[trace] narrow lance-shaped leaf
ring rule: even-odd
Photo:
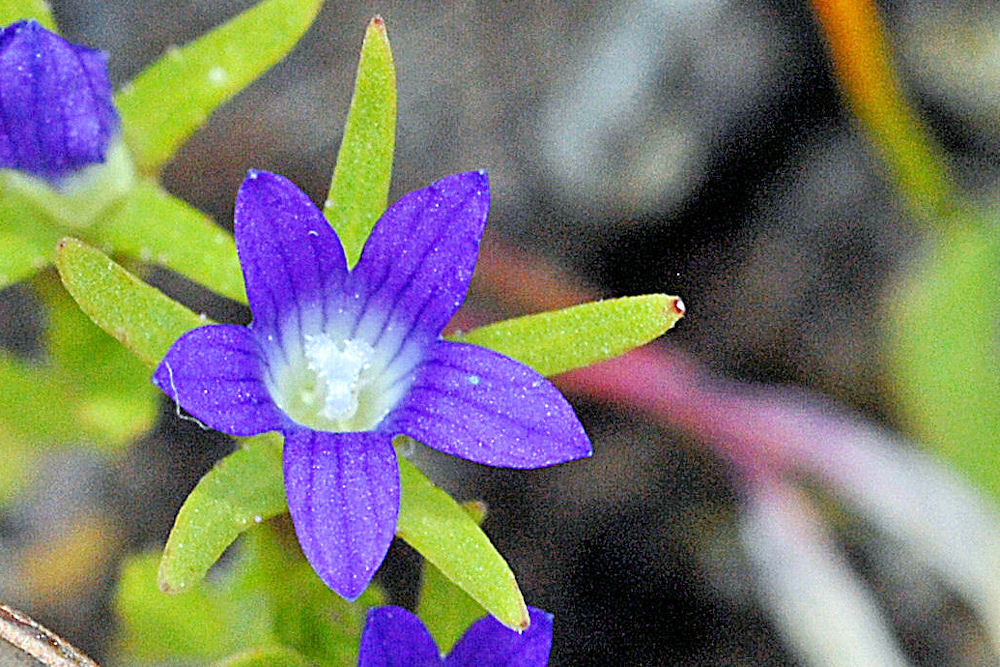
[[[132,275],[98,250],[76,239],[66,238],[59,242],[56,254],[56,265],[63,283],[84,312],[99,326],[120,341],[150,367],[155,366],[178,337],[189,330],[207,323],[207,318],[198,315]]]
[[[129,255],[144,262],[151,262],[175,271],[200,284],[222,295],[245,303],[246,299],[242,275],[232,235],[201,212],[168,193],[154,181],[143,181],[138,183],[122,204],[87,232],[100,246],[110,248],[116,253]]]
[[[543,375],[551,376],[612,358],[655,339],[671,328],[684,314],[684,304],[678,297],[653,294],[587,303],[559,310],[540,313],[487,325],[465,333],[453,335],[451,339],[484,346],[525,363]]]
[[[202,125],[213,111],[276,63],[291,50],[311,24],[323,0],[265,0],[184,47],[173,49],[143,71],[117,94],[116,103],[122,118],[125,140],[133,152],[137,168],[144,173],[154,173],[171,158],[181,144]]]
[[[328,196],[323,213],[339,235],[350,267],[354,265],[375,222],[386,208],[393,160],[396,116],[396,83],[394,63],[384,23],[377,15],[368,25],[363,43],[354,92]]]
[[[274,433],[244,439],[241,448],[218,462],[199,482],[189,495],[178,514],[164,550],[158,576],[160,588],[166,592],[180,592],[201,581],[209,569],[240,533],[260,522],[287,511],[281,463],[282,447],[281,438]]]
[[[5,26],[19,20],[34,19],[47,29],[57,33],[57,28],[50,9],[49,4],[46,0],[6,0],[0,4],[0,26]]]
[[[428,561],[425,561],[422,573],[421,587],[416,612],[435,641],[441,654],[448,654],[455,644],[475,621],[483,617],[486,613],[482,606],[448,579],[440,570]],[[486,504],[475,502],[466,502],[461,505],[480,526],[486,515]]]
[[[507,627],[518,630],[527,628],[529,621],[528,612],[512,571],[506,562],[479,527],[475,519],[445,492],[436,486],[405,458],[399,458],[402,487],[400,512],[396,534],[410,544],[447,577]]]

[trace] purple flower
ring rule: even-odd
[[[87,165],[104,162],[109,142],[121,123],[112,102],[112,91],[107,70],[107,56],[102,52],[70,43],[32,20],[18,22],[0,30],[0,167],[20,170],[56,184],[64,177]]]
[[[479,620],[469,628],[446,658],[441,657],[433,640],[419,619],[404,608],[389,606],[370,610],[361,638],[358,667],[438,667],[442,665],[450,667],[542,667],[547,664],[552,642],[553,622],[551,615],[535,607],[528,607],[531,623],[526,631],[518,633],[503,626],[491,616]]]
[[[439,333],[465,299],[489,205],[488,178],[483,171],[453,175],[403,197],[378,220],[355,269],[348,271],[339,239],[307,196],[281,175],[251,171],[238,193],[235,210],[235,236],[254,320],[249,326],[211,325],[188,332],[173,345],[154,374],[153,381],[196,418],[216,429],[241,437],[274,430],[284,433],[284,476],[289,509],[303,552],[322,579],[342,596],[353,599],[363,591],[389,548],[398,516],[400,483],[392,437],[403,433],[444,452],[483,464],[517,468],[538,468],[590,455],[591,446],[571,407],[549,382],[524,365],[484,348],[441,340]]]

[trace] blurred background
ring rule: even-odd
[[[329,2],[293,54],[212,117],[163,174],[165,186],[230,228],[234,194],[248,167],[282,172],[320,202],[326,192],[349,101],[364,26],[376,12],[386,20],[398,71],[399,119],[392,199],[451,172],[487,168],[494,196],[483,257],[469,304],[481,321],[566,304],[568,293],[604,297],[655,292],[681,295],[689,311],[652,354],[680,355],[738,399],[743,391],[807,391],[801,403],[822,417],[829,399],[880,433],[916,434],[898,407],[887,355],[886,311],[891,291],[924,247],[928,228],[914,216],[841,96],[812,7],[805,0],[633,0],[621,2]],[[778,563],[778,580],[793,577],[754,538],[755,519],[748,469],[698,435],[721,423],[704,413],[700,430],[588,389],[584,378],[565,387],[594,441],[594,458],[549,470],[502,472],[417,451],[415,461],[459,499],[483,498],[491,509],[485,528],[517,573],[527,601],[556,614],[555,665],[786,665],[815,662],[785,615],[767,563]],[[174,406],[164,406],[161,424],[121,461],[109,462],[83,448],[48,453],[30,490],[0,511],[0,597],[27,610],[108,664],[115,622],[111,601],[122,554],[163,544],[179,504],[197,480],[232,444],[171,417]],[[1000,173],[1000,10],[994,2],[905,0],[880,5],[902,84],[946,156],[962,190],[983,207],[995,201]],[[839,512],[822,489],[812,492],[828,545],[898,648],[869,664],[996,665],[985,615],[862,513]],[[187,42],[252,3],[217,0],[52,0],[53,9],[66,37],[107,51],[117,87],[172,45]],[[245,322],[250,315],[235,305],[162,272],[154,278],[184,302],[221,320]],[[397,543],[379,579],[398,603],[413,604],[419,556]],[[31,337],[42,325],[25,315],[26,291],[14,287],[0,294],[0,324],[11,342]],[[983,492],[969,491],[991,519],[994,509]],[[806,434],[803,447],[823,448],[822,438]],[[740,420],[718,401],[719,420]]]

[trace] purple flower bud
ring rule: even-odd
[[[104,162],[109,142],[118,129],[120,121],[112,102],[112,91],[107,69],[106,53],[70,43],[32,20],[18,22],[0,30],[0,167],[16,169],[44,179],[55,184],[68,175],[87,165]]]

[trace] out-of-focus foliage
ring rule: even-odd
[[[949,176],[941,153],[902,92],[875,5],[871,0],[814,0],[814,5],[829,46],[842,89],[896,179],[901,195],[908,201],[914,218],[929,225],[924,247],[901,280],[890,301],[889,353],[899,405],[915,434],[996,496],[1000,496],[1000,362],[996,331],[1000,310],[1000,239],[996,232],[995,213],[982,211],[963,194]]]
[[[312,664],[335,667],[355,665],[358,641],[366,607],[382,603],[382,596],[373,586],[355,603],[348,603],[324,585],[301,555],[293,535],[279,526],[262,525],[249,532],[233,560],[220,567],[217,576],[194,585],[184,596],[166,596],[155,585],[159,554],[149,553],[132,558],[124,567],[115,605],[123,626],[117,651],[130,664],[156,664],[164,661],[202,664],[216,660],[229,665],[274,664]]]
[[[265,0],[185,47],[172,49],[123,87],[116,97],[116,104],[122,117],[124,137],[132,151],[138,168],[145,173],[156,173],[174,154],[183,142],[203,124],[212,112],[254,80],[288,53],[311,24],[323,0]]]

